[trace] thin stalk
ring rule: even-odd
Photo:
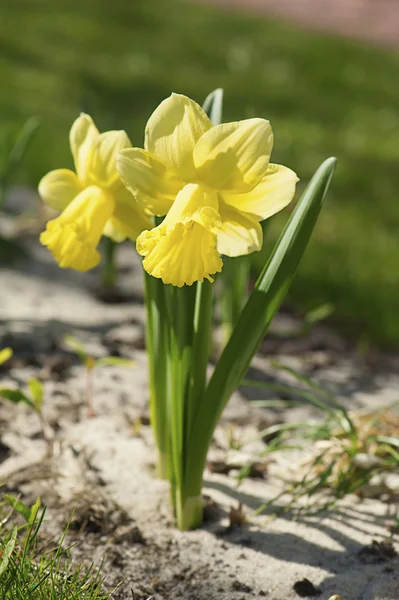
[[[251,265],[248,256],[243,256],[234,258],[224,257],[223,262],[223,270],[220,276],[222,287],[221,301],[220,306],[224,338],[225,344],[228,341],[248,296],[250,269]]]
[[[184,484],[185,458],[187,451],[189,425],[188,420],[188,409],[190,386],[193,349],[194,318],[196,294],[196,286],[186,286],[180,289],[170,287],[168,300],[170,337],[170,391],[169,400],[170,422],[171,458],[175,501],[174,505],[178,526],[180,522],[181,507],[184,500]]]
[[[179,455],[175,457],[175,462],[181,470],[176,480],[175,499],[175,509],[178,528],[184,530],[191,528],[193,523],[200,524],[202,520],[202,498],[200,492],[195,498],[187,497],[186,490],[187,463],[194,423],[198,414],[206,384],[206,371],[209,357],[212,321],[212,311],[213,289],[211,282],[205,281],[183,291],[177,289],[177,295],[182,303],[176,302],[179,312],[184,315],[183,322],[180,316],[175,317],[179,328],[179,356],[172,355],[172,360],[176,363],[180,363],[180,377],[176,377],[178,384],[178,390],[173,390],[172,397],[178,405],[175,412],[171,412],[172,428],[183,425],[183,430],[179,439],[176,444],[176,453],[181,448]],[[176,423],[180,410],[180,422]]]
[[[95,412],[93,398],[93,378],[94,368],[86,368],[86,398],[87,416],[91,418],[95,416]]]
[[[158,476],[163,479],[168,479],[168,448],[169,444],[168,437],[169,433],[168,420],[168,368],[169,338],[166,300],[165,296],[167,289],[160,280],[152,277],[144,271],[145,302],[146,310],[146,344],[149,370],[150,412],[151,425],[158,450]]]
[[[109,237],[104,236],[103,241],[103,256],[104,260],[102,274],[102,279],[104,288],[108,290],[112,289],[115,287],[117,279],[117,272],[115,256],[116,252],[117,243]]]
[[[193,423],[195,422],[201,401],[206,385],[206,372],[210,353],[212,329],[213,289],[213,284],[207,281],[197,283],[197,289],[195,303],[192,359],[192,365],[187,420],[189,424],[189,437],[191,437]]]

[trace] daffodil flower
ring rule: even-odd
[[[200,106],[186,96],[173,94],[154,111],[147,124],[145,135],[145,149],[133,148],[121,150],[117,158],[117,168],[125,185],[152,214],[166,217],[158,227],[142,233],[137,240],[137,250],[144,257],[143,266],[148,273],[176,286],[191,285],[194,281],[213,280],[212,275],[222,270],[221,254],[232,257],[248,254],[262,248],[262,230],[260,222],[284,208],[294,197],[297,175],[286,167],[269,163],[274,138],[269,121],[257,118],[214,126]]]
[[[68,267],[82,271],[86,271],[99,264],[100,258],[97,247],[103,234],[117,241],[121,241],[127,237],[133,240],[143,231],[152,227],[152,222],[147,209],[138,203],[129,191],[124,186],[116,169],[116,156],[118,151],[131,147],[131,143],[125,131],[110,131],[100,134],[90,116],[82,113],[72,126],[70,134],[70,144],[76,168],[76,173],[70,170],[62,169],[51,171],[39,183],[39,193],[43,200],[56,210],[62,211],[61,215],[47,223],[46,231],[41,234],[41,243],[48,247],[61,267]]]

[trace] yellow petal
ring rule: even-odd
[[[118,228],[118,223],[111,217],[106,223],[104,227],[103,235],[112,239],[114,242],[119,243],[125,241],[127,236]]]
[[[44,202],[45,202],[53,208],[60,211],[64,210],[69,203],[82,191],[83,185],[74,172],[66,169],[59,169],[50,172],[40,180],[38,190],[40,195]]]
[[[220,231],[220,218],[218,212],[210,205],[204,204],[208,200],[214,202],[213,198],[207,198],[207,194],[197,185],[186,185],[179,194],[174,205],[161,225],[149,231],[145,231],[138,237],[136,245],[138,251],[144,258],[143,267],[151,275],[161,279],[166,284],[171,284],[179,287],[206,279],[213,281],[212,275],[222,270],[222,262],[216,248],[216,232]]]
[[[201,107],[196,103],[184,95],[172,94],[168,99],[164,100],[154,112],[147,123],[145,134],[145,149],[156,156],[169,169],[180,178],[187,182],[195,180],[195,170],[193,162],[193,151],[196,144],[203,134],[213,127],[211,122]]]
[[[40,240],[43,245],[47,246],[61,267],[65,268],[69,267],[81,271],[86,271],[97,265],[100,260],[100,256],[96,249],[104,229],[106,223],[113,213],[115,206],[115,202],[111,195],[106,193],[96,186],[90,186],[83,191],[71,202],[60,216],[47,223],[46,231],[41,234]]]
[[[242,213],[227,205],[221,201],[219,210],[222,221],[221,231],[217,237],[217,247],[220,254],[233,257],[250,254],[261,249],[263,241],[263,236],[262,229],[258,221],[251,215]]]
[[[187,184],[178,194],[175,201],[163,222],[168,229],[172,229],[177,222],[186,223],[191,221],[195,221],[214,232],[220,231],[221,223],[218,211],[219,205],[216,193],[209,192],[201,186],[197,184]]]
[[[194,162],[197,172],[197,177],[205,183],[215,189],[229,191],[238,193],[252,190],[261,180],[265,176],[268,166],[273,143],[273,136],[271,127],[268,121],[261,119],[250,119],[243,121],[224,124],[215,127],[203,135],[198,142],[194,150]]]
[[[183,182],[169,171],[166,166],[153,155],[146,151],[138,148],[130,148],[119,153],[117,157],[117,168],[123,182],[130,192],[136,196],[138,202],[142,204],[151,214],[158,216],[163,216],[168,212],[181,188],[185,185]]]
[[[116,157],[118,152],[132,145],[125,131],[109,131],[99,135],[94,141],[93,146],[89,172],[90,178],[94,184],[109,188],[119,180],[119,174],[116,168]]]
[[[134,241],[142,231],[153,228],[153,220],[144,209],[142,205],[138,203],[135,197],[121,184],[120,188],[113,194],[115,199],[115,207],[112,220],[115,228],[126,237]]]
[[[250,213],[257,216],[260,221],[270,217],[281,210],[291,202],[295,194],[295,188],[298,178],[294,172],[288,168],[281,165],[273,164],[269,164],[266,175],[256,187],[250,192],[242,194],[223,194],[223,200],[231,206],[242,212]]]
[[[75,121],[72,126],[70,133],[70,144],[75,164],[76,171],[80,180],[84,183],[87,183],[88,179],[88,172],[91,156],[93,143],[99,133],[92,119],[89,115],[82,113]]]

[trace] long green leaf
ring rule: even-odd
[[[211,92],[204,101],[203,108],[210,119],[213,125],[218,125],[222,122],[223,102],[223,88],[218,88]]]
[[[214,429],[229,398],[239,385],[271,322],[286,295],[311,236],[319,214],[336,165],[336,158],[330,158],[321,165],[310,182],[291,216],[269,260],[260,274],[253,291],[240,315],[231,337],[222,354],[206,389],[201,407],[193,428],[186,468],[186,496],[200,494],[201,482],[198,473],[204,467],[208,448]]]

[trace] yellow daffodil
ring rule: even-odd
[[[274,138],[269,121],[257,118],[214,126],[200,106],[183,95],[173,94],[157,108],[148,121],[145,134],[145,149],[131,148],[120,151],[117,158],[117,168],[125,185],[136,197],[138,201],[155,215],[167,217],[158,227],[142,233],[137,240],[137,250],[144,257],[143,266],[148,273],[176,286],[191,285],[194,281],[213,280],[211,276],[222,269],[221,254],[232,257],[248,254],[262,248],[262,229],[259,223],[284,208],[294,197],[297,175],[286,167],[269,163]]]
[[[76,168],[76,173],[70,170],[62,169],[51,171],[40,181],[39,192],[43,200],[53,208],[63,212],[56,218],[48,222],[46,231],[41,234],[41,243],[48,247],[61,267],[69,267],[83,272],[97,265],[101,259],[97,247],[103,234],[119,242],[127,237],[133,240],[143,231],[153,227],[148,210],[138,203],[129,191],[124,186],[116,169],[116,156],[118,151],[132,146],[125,131],[110,131],[100,134],[90,116],[82,113],[72,126],[70,134],[70,144]]]

